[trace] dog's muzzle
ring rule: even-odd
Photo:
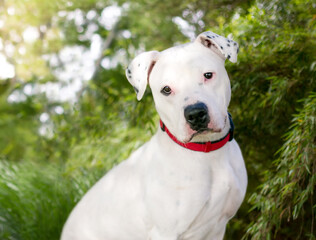
[[[210,118],[208,113],[208,109],[206,105],[204,103],[200,102],[197,103],[186,107],[185,107],[184,111],[184,115],[187,122],[191,128],[193,130],[197,131],[201,131],[206,130],[209,122],[210,122]]]

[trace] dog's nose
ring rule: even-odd
[[[200,102],[195,104],[187,106],[184,110],[184,115],[186,120],[189,124],[192,130],[194,130],[198,131],[204,129],[206,129],[209,122],[210,122],[210,118],[209,118],[207,106],[203,103]]]

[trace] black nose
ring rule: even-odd
[[[198,131],[204,129],[206,129],[209,122],[210,122],[210,118],[209,118],[207,106],[203,103],[200,102],[195,104],[187,106],[184,110],[184,115],[186,120],[189,124],[192,130],[194,130]]]

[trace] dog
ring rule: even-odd
[[[147,84],[150,85],[156,108],[161,120],[157,132],[150,140],[137,150],[127,159],[112,169],[91,188],[72,211],[63,229],[61,240],[218,240],[223,239],[227,222],[234,216],[243,201],[247,186],[247,174],[241,151],[233,136],[234,128],[232,119],[228,111],[231,94],[230,81],[224,66],[226,58],[232,62],[237,62],[238,44],[230,38],[226,38],[211,32],[203,32],[193,42],[170,48],[161,52],[151,51],[142,53],[133,60],[126,70],[127,79],[135,89],[138,101],[143,97]]]

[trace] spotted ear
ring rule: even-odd
[[[137,99],[139,100],[143,97],[149,78],[151,72],[155,64],[158,59],[159,53],[158,51],[149,51],[151,52],[146,52],[142,53],[135,57],[131,63],[129,65],[126,70],[126,75],[128,80],[133,87],[137,95]]]
[[[237,62],[237,55],[239,50],[239,46],[237,42],[233,41],[231,36],[228,36],[228,38],[221,36],[210,31],[202,33],[196,38],[195,42],[201,43],[208,48],[212,50],[224,59],[228,59],[230,61],[234,63]]]

